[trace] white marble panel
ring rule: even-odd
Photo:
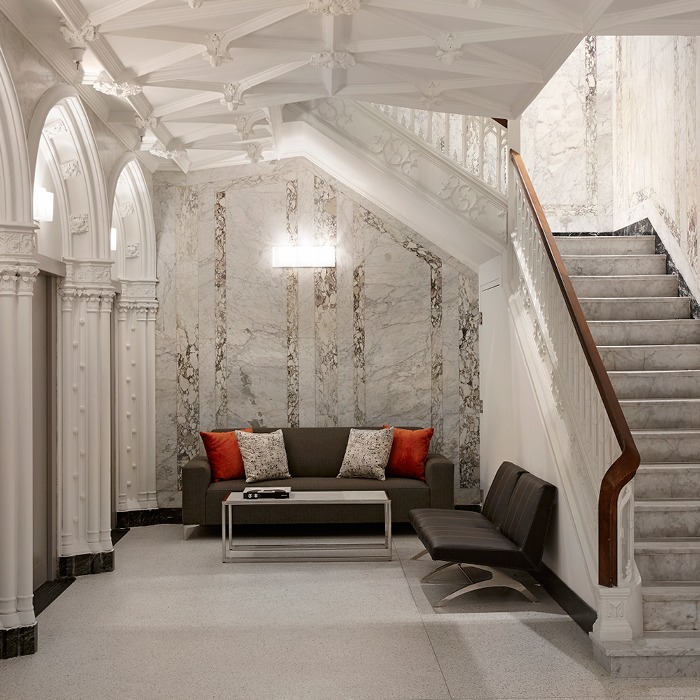
[[[364,228],[365,246],[365,341],[366,393],[366,421],[369,426],[382,424],[428,426],[431,422],[431,365],[430,340],[431,334],[430,267],[415,255],[373,227],[366,224]]]
[[[199,258],[198,275],[199,305],[199,334],[200,338],[214,339],[216,323],[215,318],[216,301],[215,296],[216,289],[215,284],[216,250],[215,236],[216,228],[215,220],[216,194],[214,188],[209,182],[197,187],[198,205],[198,254]]]
[[[459,374],[459,272],[450,266],[446,264],[443,268],[443,305],[442,328],[443,363],[443,438],[442,453],[452,461],[455,466],[456,487],[459,487],[459,417],[460,413]],[[431,450],[436,449],[431,445]]]
[[[284,268],[272,268],[272,247],[286,243],[286,182],[281,182],[227,191],[227,296],[229,381],[228,385],[229,425],[233,427],[243,425],[280,427],[287,425],[287,312],[286,273]]]
[[[354,426],[354,405],[353,376],[354,372],[353,351],[353,280],[354,258],[354,213],[355,205],[352,200],[343,193],[337,193],[337,240],[336,255],[338,292],[337,297],[338,385],[338,426]]]

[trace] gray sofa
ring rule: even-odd
[[[388,478],[384,481],[369,479],[336,479],[341,466],[351,428],[282,428],[283,432],[291,479],[257,482],[261,486],[288,486],[298,491],[384,490],[389,494],[392,504],[392,521],[397,522],[409,522],[409,511],[416,508],[433,508],[452,509],[454,505],[454,465],[442,455],[432,453],[428,455],[425,471],[426,481],[408,478]],[[221,503],[230,491],[243,491],[246,485],[243,479],[212,483],[211,470],[206,456],[197,456],[184,465],[182,473],[183,525],[221,525]],[[336,508],[326,505],[298,506],[287,508],[273,508],[263,505],[252,504],[244,508],[233,509],[234,522],[242,524],[255,524],[383,522],[383,509],[376,506],[361,505]],[[272,432],[273,428],[261,428],[253,432]]]

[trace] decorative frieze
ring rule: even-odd
[[[361,9],[361,0],[309,0],[307,8],[309,13],[320,15],[331,15],[335,16],[344,15],[353,15]]]
[[[347,52],[319,52],[311,55],[310,65],[330,69],[341,69],[346,70],[351,67],[356,65],[356,61],[354,55]]]
[[[31,256],[35,250],[35,242],[36,236],[35,232],[30,230],[22,231],[4,231],[0,230],[0,255],[25,256]]]
[[[123,280],[121,284],[122,290],[121,295],[121,299],[130,298],[128,299],[145,298],[154,299],[156,295],[156,282],[136,282]]]
[[[92,87],[97,91],[111,96],[120,97],[128,97],[140,94],[143,90],[143,86],[126,81],[119,83],[115,81],[96,81]]]
[[[133,214],[134,214],[135,210],[134,203],[130,201],[122,204],[119,207],[119,214],[120,218],[125,218]]]
[[[140,247],[139,243],[133,242],[135,243],[129,243],[125,245],[125,255],[127,259],[133,259],[139,257],[140,251]]]
[[[388,164],[399,167],[402,173],[408,175],[413,169],[418,167],[418,160],[422,154],[417,149],[413,149],[402,139],[393,135],[390,131],[384,130],[381,135],[376,137],[369,149],[373,152],[382,155]]]
[[[48,124],[43,128],[42,132],[45,137],[52,139],[64,133],[68,133],[68,129],[63,121],[59,119]]]
[[[93,283],[98,284],[111,284],[111,271],[112,261],[98,261],[66,259],[66,282],[84,283],[87,284]]]
[[[69,230],[72,235],[80,235],[88,233],[89,229],[89,214],[85,213],[86,214],[76,214],[70,215],[69,222]]]
[[[65,180],[75,178],[82,174],[80,163],[76,158],[75,160],[71,160],[61,164],[60,169],[62,179]]]

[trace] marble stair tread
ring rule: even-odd
[[[570,277],[576,293],[580,297],[614,298],[631,297],[674,297],[678,295],[678,279],[677,275],[660,274],[656,275],[574,275]]]
[[[673,297],[595,298],[578,298],[587,320],[636,320],[689,319],[691,315],[690,310],[690,299],[686,297]]]
[[[630,429],[700,429],[700,398],[651,398],[649,399],[621,399],[620,404]]]
[[[700,398],[700,370],[660,370],[656,371],[612,371],[608,372],[611,382],[619,400],[662,399],[683,398],[687,399]]]
[[[668,320],[602,321],[588,321],[593,338],[597,345],[607,346],[636,345],[665,345],[688,344],[700,344],[700,321],[693,319],[666,319]]]
[[[700,464],[684,463],[645,463],[640,465],[634,480],[635,505],[638,499],[649,499],[700,498]]]
[[[657,602],[687,601],[688,600],[700,601],[700,581],[650,581],[642,587],[642,593],[644,601]]]
[[[597,254],[602,255],[651,254],[655,253],[655,240],[653,235],[625,236],[577,236],[555,235],[556,244],[561,254],[572,255]]]
[[[562,258],[568,274],[577,276],[586,275],[655,275],[666,274],[666,255],[563,255]]]
[[[664,462],[681,463],[685,462],[696,463],[700,455],[700,430],[672,430],[668,429],[658,430],[633,430],[632,434],[641,458],[645,462]]]
[[[691,370],[700,369],[700,345],[694,344],[672,344],[666,345],[599,345],[598,349],[602,360],[608,371],[638,371]]]
[[[690,554],[696,555],[700,555],[700,538],[664,538],[656,540],[639,540],[635,541],[635,556],[642,555]],[[687,581],[691,579],[658,579],[661,580]],[[700,559],[698,562],[700,566]]]
[[[653,501],[635,500],[634,516],[635,526],[635,538],[642,540],[651,540],[663,538],[677,538],[700,537],[700,500],[679,500],[672,499]]]

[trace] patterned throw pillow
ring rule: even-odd
[[[251,434],[236,430],[236,435],[243,460],[246,479],[246,484],[264,480],[285,479],[291,478],[287,458],[282,430],[278,430],[271,433],[257,433]]]
[[[394,428],[378,430],[360,430],[352,428],[350,432],[348,443],[338,478],[365,478],[381,480],[385,480],[385,471],[391,451],[393,440]]]

